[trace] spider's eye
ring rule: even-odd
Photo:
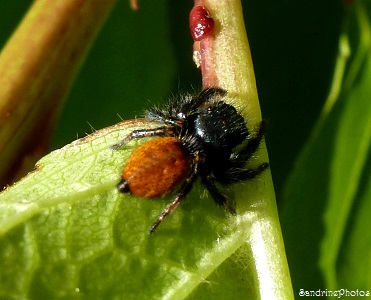
[[[186,115],[182,112],[178,112],[177,115],[178,118],[181,119],[185,119],[186,117]]]

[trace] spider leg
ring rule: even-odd
[[[250,138],[244,148],[234,154],[231,158],[232,163],[243,164],[251,157],[253,153],[255,153],[261,143],[262,139],[264,135],[266,121],[262,121],[259,126],[258,132],[257,133],[254,137]]]
[[[229,205],[228,205],[227,201],[227,197],[219,191],[215,184],[214,177],[213,175],[209,174],[203,178],[203,182],[206,187],[214,200],[214,201],[218,206],[223,207],[228,210],[231,214],[235,215],[236,213],[235,209]]]
[[[133,139],[148,137],[157,136],[167,136],[172,135],[172,131],[170,127],[166,126],[156,128],[152,129],[141,129],[132,131],[131,133],[119,142],[115,144],[110,147],[112,150],[116,150],[120,148],[129,142]]]
[[[253,169],[236,169],[232,170],[226,174],[228,179],[223,181],[225,182],[223,183],[230,183],[242,181],[255,178],[257,176],[269,167],[269,163],[261,163],[257,168]]]
[[[177,194],[173,200],[161,213],[157,219],[149,229],[149,234],[152,234],[166,217],[175,209],[186,196],[190,191],[194,182],[197,177],[198,173],[198,168],[200,163],[201,157],[197,152],[195,155],[195,160],[193,164],[191,173],[189,176],[182,185],[180,189]]]

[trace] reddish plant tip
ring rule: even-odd
[[[138,10],[139,8],[139,3],[138,5],[139,0],[130,0],[130,5],[133,10]]]
[[[214,27],[214,21],[211,17],[209,12],[205,7],[201,6],[195,6],[191,11],[189,17],[190,26],[191,34],[193,38],[195,41],[199,41],[203,39],[213,31]]]
[[[354,4],[354,0],[344,0],[344,5],[347,7],[349,7]]]

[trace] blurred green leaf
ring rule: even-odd
[[[339,57],[331,94],[314,131],[297,163],[286,187],[286,201],[282,217],[282,223],[291,272],[293,277],[294,288],[297,292],[301,288],[309,290],[328,289],[333,290],[344,289],[365,291],[371,289],[368,272],[370,266],[369,257],[370,246],[369,222],[365,216],[371,213],[369,192],[370,188],[369,171],[371,136],[371,74],[370,11],[362,1],[358,1],[354,6],[350,8],[344,33],[340,38]]]

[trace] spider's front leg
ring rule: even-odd
[[[116,150],[122,147],[133,139],[148,137],[157,136],[172,136],[173,132],[171,128],[167,126],[157,127],[159,128],[149,129],[140,129],[132,131],[131,133],[119,142],[115,144],[110,147],[112,150]]]
[[[235,153],[234,154],[230,159],[233,164],[239,164],[243,165],[245,162],[249,160],[252,155],[256,152],[259,147],[264,136],[265,129],[266,123],[267,122],[263,121],[259,124],[259,126],[258,130],[255,136],[250,136],[247,138],[248,140],[247,144],[239,151]]]
[[[238,182],[247,180],[252,179],[259,175],[260,174],[265,170],[269,168],[269,163],[266,162],[259,165],[259,166],[254,169],[245,169],[233,170],[232,172],[228,172],[226,177],[229,178],[229,183]]]

